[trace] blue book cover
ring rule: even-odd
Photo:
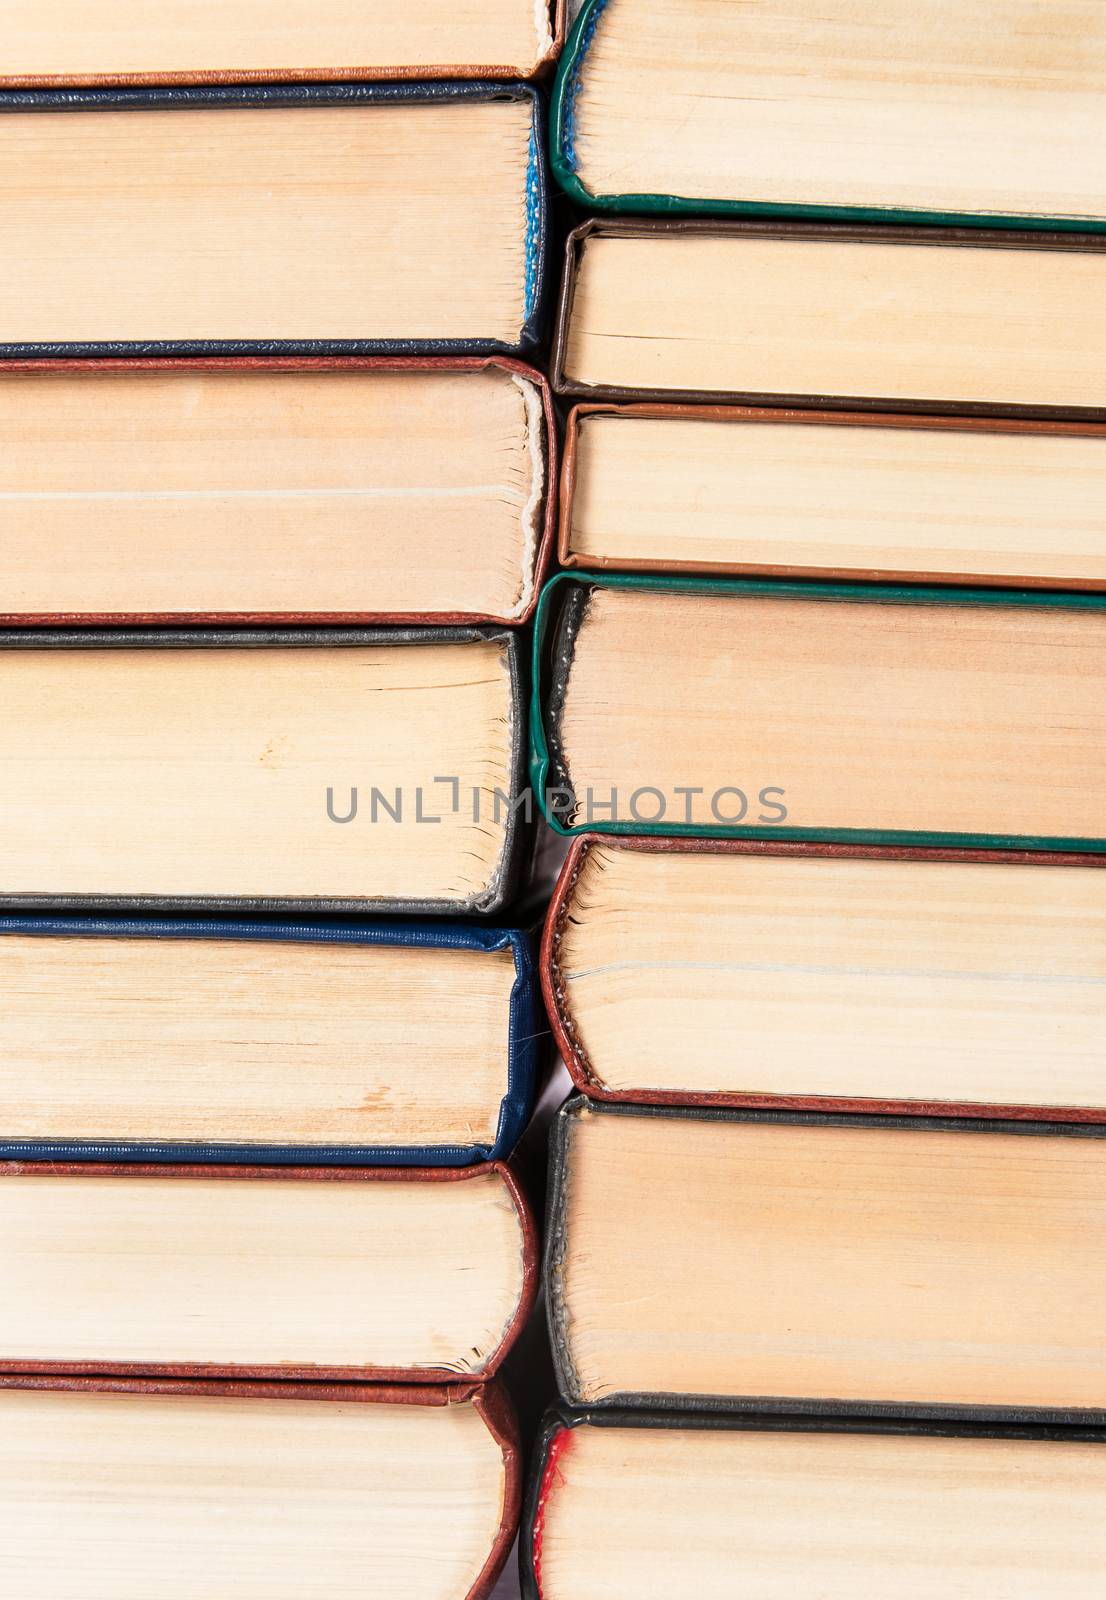
[[[539,1005],[530,939],[524,932],[449,921],[365,920],[346,924],[29,915],[0,917],[0,1157],[4,1160],[420,1166],[461,1166],[508,1157],[529,1118],[536,1077]],[[454,1065],[435,1079],[431,1039],[445,1040]]]

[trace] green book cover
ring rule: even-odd
[[[907,207],[785,203],[751,198],[739,200],[660,193],[596,193],[586,187],[579,174],[577,148],[579,101],[589,52],[609,7],[627,0],[584,0],[558,65],[551,100],[551,166],[558,183],[575,202],[586,209],[629,214],[667,216],[737,216],[855,222],[873,222],[1085,232],[1106,232],[1106,218],[1050,214],[1011,214],[999,211],[952,210],[946,211]],[[641,106],[641,127],[648,128],[649,107]],[[795,49],[798,54],[802,42],[796,39]],[[649,0],[638,0],[644,9]]]
[[[735,597],[802,598],[816,602],[1060,610],[1101,615],[1106,655],[1106,594],[847,582],[825,582],[574,572],[559,572],[544,585],[535,617],[531,690],[531,784],[546,820],[555,831],[568,837],[584,833],[831,842],[887,846],[920,846],[1106,853],[1106,745],[1102,752],[1103,830],[1101,836],[1044,836],[982,832],[942,832],[814,826],[794,827],[783,822],[708,825],[675,821],[636,821],[622,818],[567,822],[555,798],[566,786],[566,763],[557,756],[558,722],[572,649],[561,642],[565,657],[559,685],[553,681],[552,649],[566,602],[597,589],[648,591]]]

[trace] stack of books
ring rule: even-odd
[[[549,911],[540,965],[551,1022],[578,1091],[554,1126],[544,1281],[561,1403],[545,1420],[531,1477],[521,1565],[531,1600],[702,1597],[1098,1597],[1106,1584],[1106,201],[1106,31],[1090,7],[1027,4],[888,6],[587,0],[559,68],[553,108],[553,170],[587,216],[569,236],[551,369],[567,415],[557,575],[538,608],[536,766],[554,825],[572,844]]]
[[[2,11],[0,110],[0,736],[5,754],[0,857],[0,1424],[8,1461],[0,1496],[7,1586],[26,1600],[295,1597],[341,1592],[473,1600],[493,1587],[517,1531],[524,1461],[515,1411],[497,1375],[535,1303],[539,1247],[531,1204],[508,1161],[531,1112],[541,1028],[534,953],[515,911],[525,837],[526,663],[521,639],[551,553],[557,449],[549,384],[531,364],[543,328],[548,222],[544,105],[531,79],[556,55],[563,19],[533,0],[427,1],[397,9],[302,3],[11,0]]]
[[[506,1559],[516,1539],[524,1600],[1103,1600],[1106,1553],[1106,20],[1095,0],[582,0],[413,0],[399,8],[334,0],[0,0],[0,1278],[3,1571],[14,1600],[316,1600],[338,1593],[440,1600],[518,1600]]]

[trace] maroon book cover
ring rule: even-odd
[[[290,1402],[376,1406],[405,1406],[440,1409],[470,1405],[503,1455],[503,1494],[500,1520],[496,1536],[475,1582],[461,1600],[483,1600],[493,1589],[517,1533],[522,1493],[522,1451],[517,1419],[508,1394],[499,1383],[406,1384],[211,1382],[190,1382],[167,1378],[134,1378],[10,1375],[0,1377],[0,1392],[12,1390],[126,1396],[158,1396],[170,1405],[175,1401],[201,1398],[215,1401]],[[188,1481],[183,1478],[177,1493],[186,1493]]]
[[[506,373],[530,385],[540,398],[541,440],[534,443],[542,478],[532,570],[519,574],[529,593],[524,608],[515,615],[457,609],[413,611],[377,610],[353,607],[339,610],[150,610],[138,611],[0,610],[0,627],[99,628],[109,626],[400,625],[525,624],[533,613],[555,541],[558,461],[556,422],[548,378],[534,368],[508,356],[393,357],[389,356],[245,356],[241,357],[58,359],[17,359],[4,362],[0,374],[5,380],[81,375],[93,383],[99,378],[153,375],[182,378],[263,374],[278,379],[283,375],[389,375]],[[371,541],[365,542],[365,567],[370,569],[373,557]],[[136,438],[133,448],[151,454],[153,446]],[[135,566],[139,570],[141,552],[137,550]]]
[[[0,1162],[0,1183],[38,1184],[59,1179],[82,1183],[136,1185],[151,1182],[187,1185],[191,1181],[236,1185],[277,1182],[317,1188],[326,1185],[470,1186],[492,1182],[502,1188],[502,1200],[513,1212],[521,1262],[516,1299],[508,1322],[488,1350],[473,1350],[471,1366],[460,1366],[466,1350],[450,1361],[389,1365],[368,1358],[359,1365],[283,1360],[277,1364],[245,1358],[233,1362],[129,1358],[110,1359],[81,1352],[77,1317],[63,1324],[73,1338],[72,1355],[44,1357],[33,1348],[14,1350],[10,1333],[0,1363],[0,1373],[204,1379],[217,1378],[404,1384],[483,1383],[496,1374],[527,1322],[538,1291],[539,1257],[537,1225],[518,1179],[505,1163],[450,1168],[253,1166],[67,1163]],[[310,1294],[315,1257],[300,1262],[299,1286],[290,1243],[285,1253],[278,1226],[257,1243],[257,1257],[248,1256],[250,1215],[236,1219],[229,1189],[225,1217],[226,1270],[236,1280],[251,1271],[257,1296],[256,1317],[264,1324],[264,1302],[278,1306],[285,1292]],[[178,1212],[161,1195],[161,1231],[156,1240],[171,1264],[161,1286],[190,1323],[204,1316],[205,1232],[172,1234]],[[39,1264],[32,1287],[48,1313],[51,1293],[83,1310],[80,1278],[65,1271],[60,1277]],[[18,1208],[26,1242],[40,1225],[55,1237],[65,1218],[40,1221],[27,1199]],[[335,1255],[343,1246],[342,1236],[319,1233],[319,1256]],[[157,1216],[131,1244],[139,1260]],[[130,1304],[135,1307],[142,1287],[135,1268],[130,1277]],[[9,1292],[17,1254],[14,1224],[9,1245]],[[473,1229],[473,1215],[459,1213],[457,1225]],[[328,1228],[342,1225],[341,1215],[324,1219]],[[380,1293],[397,1292],[396,1283],[380,1285]],[[80,1244],[70,1237],[67,1249],[78,1250]]]
[[[568,924],[586,914],[576,898],[582,871],[594,848],[654,854],[844,860],[1016,865],[1028,871],[1061,872],[1072,867],[1106,870],[1106,856],[967,849],[884,847],[846,844],[673,837],[620,837],[586,833],[574,839],[557,881],[544,926],[540,959],[542,988],[553,1034],[577,1089],[592,1100],[610,1103],[797,1111],[862,1113],[920,1117],[943,1116],[1031,1122],[1106,1123],[1106,1091],[1098,1105],[1070,1106],[970,1102],[900,1098],[874,1099],[839,1095],[657,1089],[642,1086],[615,1090],[604,1084],[600,1063],[593,1061],[574,1015],[562,964],[562,944]],[[704,947],[711,945],[716,933],[704,924]],[[694,1037],[688,1038],[688,1050],[695,1049]]]

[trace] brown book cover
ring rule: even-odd
[[[1106,420],[1106,404],[1011,403],[987,398],[955,400],[943,395],[922,397],[868,393],[804,393],[744,386],[736,382],[729,388],[634,386],[582,381],[568,369],[567,361],[580,258],[590,239],[706,238],[834,245],[882,246],[1094,256],[1106,254],[1106,236],[1092,233],[937,226],[878,227],[844,223],[717,218],[607,217],[587,220],[569,233],[556,312],[550,371],[554,391],[559,395],[588,400],[809,408],[957,416],[1020,416],[1057,420]],[[1079,330],[1084,341],[1098,337],[1093,325]],[[823,318],[830,313],[820,304],[807,310]]]
[[[6,1262],[7,1291],[20,1306],[20,1321],[0,1335],[0,1373],[270,1379],[359,1383],[481,1383],[495,1375],[528,1320],[538,1289],[538,1238],[536,1224],[520,1183],[507,1165],[496,1162],[464,1168],[346,1168],[50,1162],[0,1162],[0,1189],[16,1184]],[[498,1225],[500,1253],[520,1249],[520,1261],[497,1291],[513,1304],[506,1325],[489,1334],[489,1347],[400,1365],[367,1357],[359,1363],[306,1360],[294,1351],[278,1362],[252,1359],[243,1347],[234,1361],[160,1359],[145,1354],[159,1341],[222,1339],[227,1346],[246,1327],[259,1335],[286,1305],[299,1305],[318,1312],[311,1336],[317,1339],[340,1316],[367,1347],[371,1332],[357,1324],[357,1304],[401,1294],[398,1282],[353,1284],[348,1263],[365,1257],[350,1229],[402,1248],[394,1218],[376,1235],[372,1218],[319,1204],[328,1189],[366,1186],[487,1189],[486,1218],[458,1211],[458,1246],[471,1248],[478,1227]],[[190,1183],[228,1185],[218,1206],[211,1196],[190,1229],[172,1190]],[[15,1346],[31,1325],[54,1326],[61,1355]],[[125,1360],[104,1357],[114,1338],[111,1325],[121,1298],[125,1305],[126,1336],[135,1341]],[[272,1185],[300,1185],[293,1212],[277,1217]],[[50,1267],[48,1243],[83,1254],[94,1276],[84,1281],[63,1250]],[[415,1259],[433,1217],[411,1222],[408,1252]],[[91,1205],[88,1184],[117,1186],[108,1206]],[[233,1188],[260,1185],[267,1189],[234,1205]],[[113,1245],[128,1237],[113,1266],[103,1241],[108,1226]],[[70,1182],[84,1187],[84,1212],[64,1190]],[[146,1184],[152,1189],[143,1213],[134,1204],[136,1191]],[[231,1292],[240,1299],[238,1333],[229,1317]],[[26,1283],[13,1288],[19,1261],[29,1263]],[[481,1263],[468,1260],[457,1276],[477,1275]],[[328,1292],[323,1269],[336,1257]],[[437,1351],[446,1341],[423,1329]],[[453,1229],[447,1206],[442,1227]],[[287,1336],[305,1338],[303,1327]]]
[[[190,1382],[165,1378],[47,1377],[0,1375],[0,1403],[5,1393],[22,1392],[63,1397],[67,1395],[146,1398],[165,1403],[165,1422],[182,1422],[176,1410],[191,1401],[268,1405],[304,1402],[338,1406],[397,1406],[444,1410],[471,1407],[501,1453],[503,1468],[501,1515],[495,1539],[464,1600],[484,1600],[494,1586],[515,1537],[522,1501],[522,1451],[517,1421],[510,1397],[498,1382],[479,1384],[456,1382],[439,1385],[418,1384]],[[210,1486],[185,1478],[171,1486],[176,1508],[186,1510],[191,1497],[210,1493]],[[118,1511],[119,1499],[127,1490],[122,1474],[117,1482],[102,1485],[94,1500],[109,1515]],[[294,1518],[300,1496],[314,1487],[317,1496],[334,1487],[328,1483],[313,1485],[309,1482],[283,1488],[285,1515]],[[219,1520],[218,1544],[211,1558],[222,1569],[225,1545],[232,1536],[230,1520]],[[125,1432],[121,1447],[128,1467],[134,1463],[124,1409],[113,1420]],[[13,1536],[6,1551],[10,1571],[18,1560],[34,1558]],[[161,1461],[172,1471],[173,1451],[167,1444]],[[190,1543],[189,1554],[204,1562],[205,1555]],[[53,1465],[46,1459],[38,1465],[52,1477]],[[149,1497],[143,1499],[144,1518],[151,1515]],[[166,1435],[180,1444],[184,1435],[177,1431]],[[63,1481],[58,1480],[57,1493],[67,1499]],[[200,1506],[196,1511],[210,1524],[210,1514]],[[106,1467],[106,1451],[97,1457],[101,1470]],[[249,1487],[244,1481],[234,1485],[240,1494]],[[248,1533],[241,1556],[248,1562]],[[158,1587],[152,1574],[147,1593]],[[80,1461],[72,1462],[78,1480]],[[155,1464],[147,1469],[156,1477]]]
[[[214,61],[189,70],[153,65],[147,70],[96,70],[80,68],[58,72],[0,70],[0,89],[48,89],[78,87],[139,87],[163,85],[196,85],[330,82],[334,80],[359,81],[402,81],[434,79],[516,79],[546,74],[560,55],[566,32],[567,0],[554,0],[547,6],[536,0],[535,19],[545,13],[549,25],[548,43],[537,58],[523,61],[381,62],[366,65],[355,60],[334,60],[310,66],[281,65],[268,67],[245,66],[221,67]],[[372,47],[372,7],[357,9],[364,47]],[[315,38],[328,22],[325,6],[316,7],[309,32]],[[22,0],[19,10],[31,16],[42,0]],[[225,28],[234,20],[233,15],[221,19]],[[81,32],[90,32],[91,21],[85,21]],[[41,29],[43,18],[33,18]],[[148,24],[152,20],[143,15],[141,21]],[[304,18],[312,14],[304,7]],[[139,41],[131,40],[132,49]]]
[[[1106,1092],[1093,1104],[1077,1106],[992,1103],[951,1099],[879,1098],[820,1093],[800,1094],[771,1093],[751,1086],[747,1091],[648,1087],[612,1088],[603,1079],[601,1061],[594,1061],[574,1013],[562,960],[562,947],[568,930],[587,919],[587,907],[581,903],[581,878],[593,852],[630,852],[639,857],[693,857],[705,861],[744,858],[751,861],[917,863],[923,866],[991,866],[1039,874],[1056,874],[1058,886],[1071,869],[1106,871],[1106,856],[1086,854],[1054,854],[980,849],[881,847],[850,844],[669,837],[618,837],[608,834],[585,834],[574,839],[556,884],[545,923],[540,960],[541,982],[554,1037],[577,1089],[595,1102],[807,1112],[888,1114],[903,1117],[955,1116],[969,1119],[1098,1124],[1106,1122]],[[1054,992],[1024,973],[1011,980],[1039,1001],[1046,1019]],[[722,957],[717,926],[705,921],[701,928],[701,958]],[[751,1080],[765,1075],[763,1057],[756,1057],[747,1065]],[[847,975],[853,981],[861,969],[862,953],[853,950]],[[927,899],[919,914],[922,923],[936,919],[936,905]],[[634,960],[632,931],[620,945],[627,963]],[[779,907],[780,922],[796,918],[796,906],[790,903]],[[744,1059],[743,1041],[733,1038],[733,1060]],[[689,1056],[696,1052],[696,1037],[689,1033],[686,1046]],[[1001,920],[1004,930],[1016,913],[1009,907]],[[1057,981],[1079,982],[1075,976],[1056,973]],[[657,992],[663,993],[663,973],[657,973]],[[873,985],[885,975],[872,970]],[[889,946],[888,963],[894,959],[894,946]],[[755,965],[758,950],[748,953]]]
[[[452,625],[490,623],[521,625],[531,617],[554,544],[557,467],[556,426],[550,387],[544,375],[525,363],[506,356],[408,357],[346,356],[57,359],[20,359],[3,363],[0,377],[32,380],[74,373],[94,384],[99,378],[150,374],[182,379],[249,374],[365,375],[470,374],[501,372],[525,381],[540,393],[543,434],[540,450],[544,481],[529,599],[521,612],[512,616],[460,609],[406,612],[349,608],[340,610],[147,610],[139,611],[5,610],[0,613],[0,627],[66,627],[222,625]],[[371,543],[365,544],[365,567],[371,567],[373,553]],[[134,568],[141,570],[142,548],[134,556]]]
[[[593,417],[638,421],[707,422],[757,428],[789,427],[936,434],[962,436],[967,444],[982,436],[991,439],[1046,438],[1093,441],[1106,450],[1106,424],[1029,418],[1006,418],[959,415],[927,416],[870,411],[802,410],[783,407],[722,405],[683,405],[655,402],[619,404],[592,401],[572,405],[566,420],[560,474],[557,550],[558,562],[566,568],[611,571],[878,581],[913,581],[929,583],[1097,590],[1106,588],[1106,579],[1073,573],[1075,562],[1067,560],[1053,574],[974,570],[968,562],[955,571],[951,563],[938,571],[925,567],[923,550],[915,566],[876,566],[843,563],[799,564],[758,560],[653,559],[576,552],[573,547],[574,519],[580,482],[581,433]],[[848,526],[848,505],[838,502],[826,508],[827,514]],[[944,508],[938,503],[930,519],[939,529]],[[858,454],[864,450],[865,438],[860,434],[856,447]]]

